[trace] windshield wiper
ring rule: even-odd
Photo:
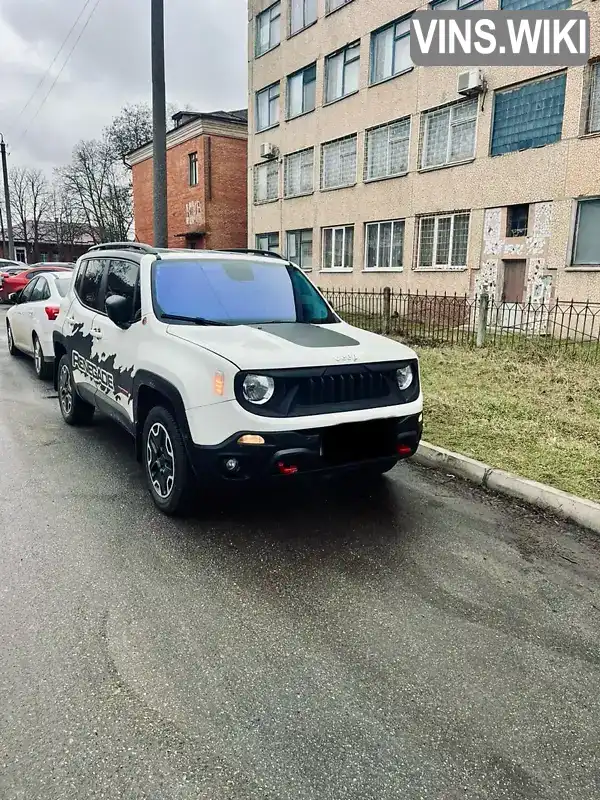
[[[230,324],[226,322],[212,320],[202,317],[197,317],[169,314],[164,314],[160,316],[163,321],[172,320],[188,322],[201,326],[227,326]]]

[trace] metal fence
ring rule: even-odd
[[[324,295],[341,317],[352,324],[375,332],[397,337],[413,345],[427,345],[502,346],[516,349],[532,347],[555,351],[569,352],[585,360],[600,361],[600,303],[553,300],[511,303],[496,299],[486,294],[477,296],[400,292],[387,288],[377,290],[323,289]]]

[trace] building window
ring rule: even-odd
[[[196,186],[198,183],[198,157],[197,152],[193,152],[188,155],[189,165],[189,186]]]
[[[483,10],[484,0],[439,0],[435,0],[430,3],[432,10],[439,11],[452,11],[469,9],[470,11]]]
[[[354,42],[341,50],[326,57],[325,64],[325,104],[358,91],[359,85],[360,57],[360,42]]]
[[[507,223],[506,234],[507,238],[514,238],[527,236],[528,230],[528,225],[529,205],[525,204],[520,204],[507,207]]]
[[[314,190],[314,148],[310,148],[292,154],[286,155],[284,161],[284,197],[288,198],[312,193]]]
[[[370,80],[371,84],[379,82],[410,69],[413,65],[410,55],[410,25],[411,15],[395,22],[373,33],[371,39],[371,71]]]
[[[568,9],[571,5],[571,0],[500,0],[500,9],[508,11],[522,11],[545,10],[561,10]]]
[[[255,239],[256,243],[256,249],[264,251],[269,251],[279,253],[279,232],[272,232],[270,233],[257,234]]]
[[[317,20],[317,0],[290,0],[290,33],[293,34],[312,24]]]
[[[408,165],[410,130],[410,117],[399,121],[379,126],[366,132],[364,176],[364,180],[373,180],[405,174],[408,170]]]
[[[303,269],[311,269],[313,265],[313,233],[312,229],[304,229],[302,230],[288,231],[286,235],[286,257],[295,264]]]
[[[535,81],[517,87],[496,92],[494,106],[491,155],[496,155],[543,146],[558,141],[561,137],[565,96],[566,74],[564,73],[553,77]]]
[[[16,248],[15,251],[15,259],[20,263],[27,263],[26,252],[27,251],[23,248]]]
[[[273,201],[278,199],[279,195],[279,166],[277,161],[275,160],[254,166],[254,200],[255,204]]]
[[[48,261],[48,254],[47,252],[44,252],[40,253],[40,261],[43,263],[47,263]]]
[[[289,76],[287,84],[287,110],[288,118],[292,118],[311,111],[315,109],[316,101],[316,64],[313,64]]]
[[[282,3],[278,2],[256,16],[256,32],[255,55],[259,56],[267,52],[277,46],[280,42],[281,4]]]
[[[357,157],[357,134],[321,145],[321,189],[339,188],[354,185],[356,181]]]
[[[386,221],[366,224],[365,270],[385,269],[401,269],[403,265],[403,253],[405,224],[404,220]]]
[[[340,8],[350,2],[352,0],[327,0],[326,5],[326,13],[330,13]]]
[[[265,130],[279,123],[279,112],[280,84],[277,82],[256,93],[256,106],[257,120],[256,127],[257,131]]]
[[[418,247],[417,266],[421,269],[456,269],[465,268],[467,263],[467,251],[470,215],[468,211],[455,213],[418,217]]]
[[[590,77],[589,100],[586,129],[586,133],[600,132],[600,62],[591,65],[589,79]]]
[[[354,226],[323,228],[323,246],[322,269],[348,270],[352,270],[353,266],[354,232]]]
[[[600,227],[600,198],[585,199],[578,202],[573,251],[573,265],[600,265],[600,238],[598,234]]]
[[[457,163],[473,158],[475,154],[476,132],[476,121],[478,105],[478,99],[472,99],[439,109],[427,112],[422,115],[421,130],[422,137],[420,167],[425,168],[441,166]]]

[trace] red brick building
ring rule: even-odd
[[[206,113],[180,112],[173,117],[175,126],[167,135],[167,177],[168,231],[169,247],[219,249],[247,246],[247,111]],[[127,155],[127,163],[132,167],[135,235],[139,242],[153,243],[153,177],[152,142]]]

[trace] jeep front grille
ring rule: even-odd
[[[272,399],[263,405],[252,404],[244,399],[242,389],[244,377],[252,370],[238,374],[235,385],[238,402],[249,411],[260,416],[281,417],[292,417],[313,415],[405,404],[416,400],[420,392],[417,361],[386,363],[274,370],[255,370],[274,379],[275,389]],[[400,391],[396,379],[396,369],[411,364],[414,375],[413,383],[406,391]]]

